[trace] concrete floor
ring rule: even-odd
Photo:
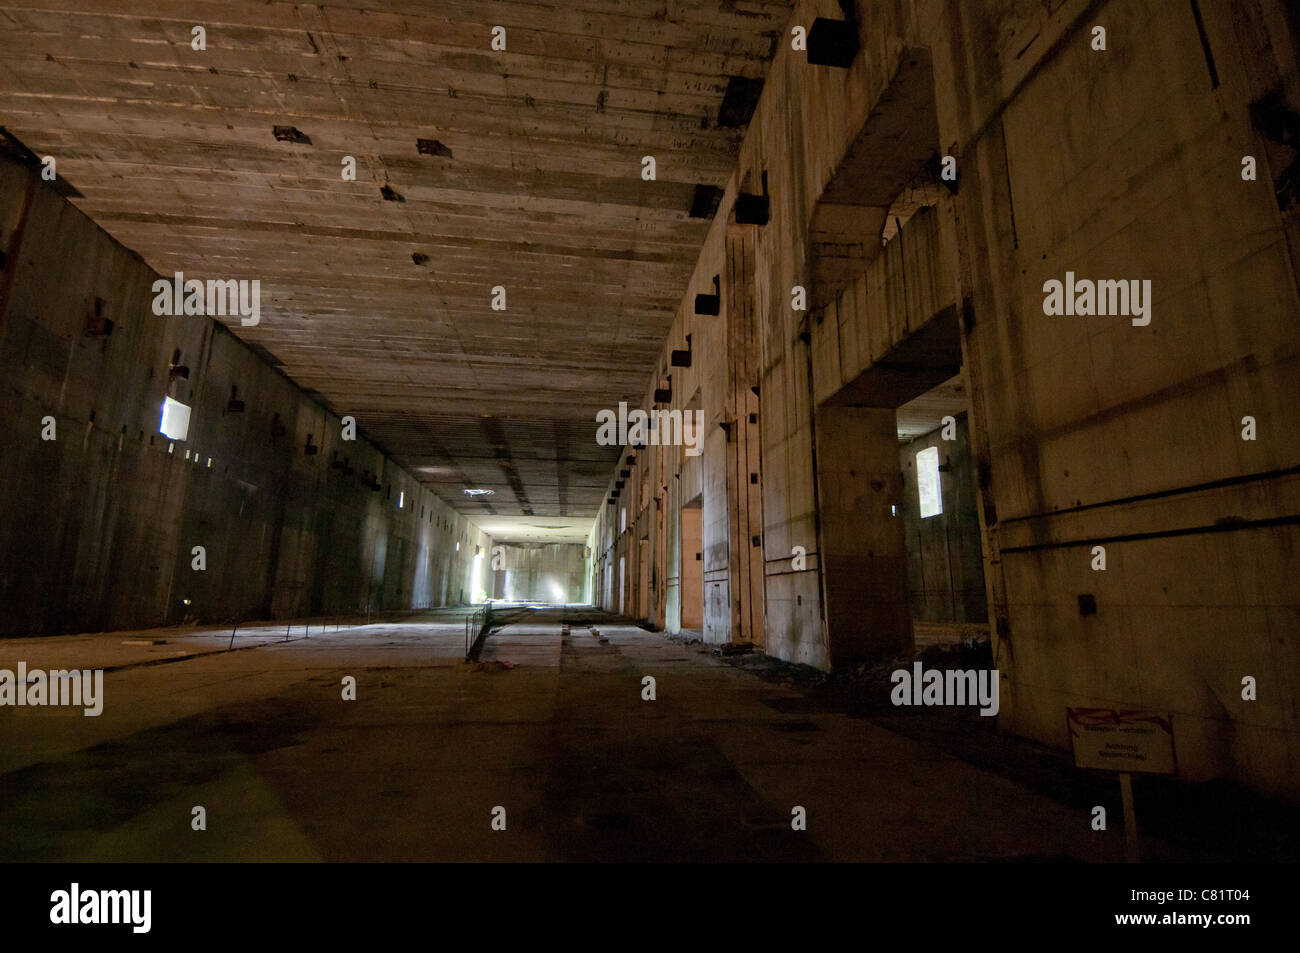
[[[284,626],[240,634],[257,647],[224,652],[230,633],[166,631],[0,641],[0,667],[121,666],[105,674],[105,707],[100,718],[58,708],[0,708],[0,860],[128,860],[856,860],[1115,859],[1123,857],[1119,817],[1104,834],[1090,830],[1088,814],[867,720],[801,707],[799,691],[767,681],[689,645],[625,624],[599,621],[606,645],[578,626],[562,640],[557,609],[493,633],[478,664],[463,663],[464,626],[454,612],[330,631],[284,640]],[[791,809],[807,808],[807,831],[791,831]],[[341,678],[356,677],[357,701],[341,700]],[[207,831],[191,831],[191,808],[206,808]],[[641,700],[644,674],[657,678],[657,700]],[[507,830],[491,830],[492,809],[505,807]],[[167,638],[167,645],[127,645],[140,638]]]

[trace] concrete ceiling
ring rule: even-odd
[[[0,0],[0,122],[38,154],[56,156],[59,175],[82,193],[78,207],[162,274],[261,280],[261,324],[232,331],[271,354],[289,376],[340,414],[352,414],[370,437],[462,512],[494,519],[502,538],[537,539],[528,523],[573,525],[546,538],[585,536],[619,449],[595,446],[595,411],[639,398],[704,238],[709,219],[688,216],[697,185],[723,186],[733,167],[743,128],[718,124],[731,77],[761,78],[792,10],[789,0],[574,0],[540,3],[451,0],[354,0],[345,4],[218,0],[180,4],[139,0]],[[293,126],[310,142],[277,141],[273,126]],[[506,52],[490,50],[495,25],[506,27]],[[645,154],[656,157],[657,181],[640,177]],[[507,311],[492,310],[492,288],[505,286]],[[344,155],[356,158],[356,181],[341,177]],[[206,51],[191,49],[194,26],[206,30]],[[493,489],[493,495],[470,499],[465,488]]]
[[[898,435],[901,443],[905,443],[919,436],[928,434],[941,427],[945,416],[956,417],[969,411],[969,403],[962,374],[957,374],[950,379],[897,408],[896,414]]]

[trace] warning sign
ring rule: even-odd
[[[1067,708],[1067,721],[1076,767],[1120,772],[1176,774],[1176,765],[1171,719],[1164,713],[1141,710],[1120,710],[1093,708]]]

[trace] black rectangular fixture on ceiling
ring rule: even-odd
[[[689,213],[690,218],[713,219],[724,193],[724,189],[697,183]]]
[[[619,474],[620,478],[625,479],[629,478],[631,474],[631,469],[620,469]]]
[[[279,141],[284,141],[302,144],[311,145],[311,140],[307,135],[292,125],[273,125],[273,132],[274,138]]]
[[[694,309],[695,314],[716,316],[720,314],[720,275],[715,275],[713,280],[714,294],[696,294]]]
[[[662,388],[656,388],[654,392],[654,402],[659,403],[669,403],[672,399],[672,392],[671,375],[667,376],[667,386]]]
[[[859,51],[858,32],[853,0],[841,0],[840,6],[845,18],[841,20],[817,17],[807,37],[807,59],[810,64],[848,69]]]
[[[749,123],[757,104],[765,82],[761,77],[752,79],[733,75],[729,80],[718,114],[717,126],[721,128],[741,128]]]
[[[417,149],[420,154],[440,157],[453,158],[452,150],[437,140],[421,138],[417,138]]]
[[[106,337],[111,336],[115,324],[104,316],[105,300],[96,296],[92,296],[87,313],[86,326],[86,334],[93,337],[98,336]]]
[[[943,158],[936,151],[925,164],[925,169],[933,178],[937,182],[946,188],[953,196],[958,194],[958,182],[956,178],[945,178],[943,174]]]
[[[692,362],[692,337],[689,333],[686,337],[687,348],[684,350],[675,349],[671,351],[670,360],[671,366],[678,367],[690,367]]]
[[[738,195],[734,207],[736,224],[764,226],[768,223],[770,212],[770,201],[768,191],[766,170],[762,175],[762,191],[761,195],[742,193]]]
[[[621,490],[624,485],[624,480],[617,480],[614,485],[616,490]]]

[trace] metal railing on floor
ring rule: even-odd
[[[400,621],[413,615],[419,615],[440,607],[426,607],[417,609],[396,609],[374,613],[368,608],[363,615],[359,612],[302,618],[285,621],[268,619],[242,619],[231,621],[232,635],[228,648],[233,648],[239,628],[273,628],[283,624],[286,630],[284,641],[292,641],[292,631],[297,628],[304,630],[301,638],[309,638],[313,628],[322,633],[331,630],[337,632],[344,628],[353,628],[369,625]]]
[[[465,618],[465,656],[467,661],[476,661],[492,623],[492,607],[490,603],[471,611]]]

